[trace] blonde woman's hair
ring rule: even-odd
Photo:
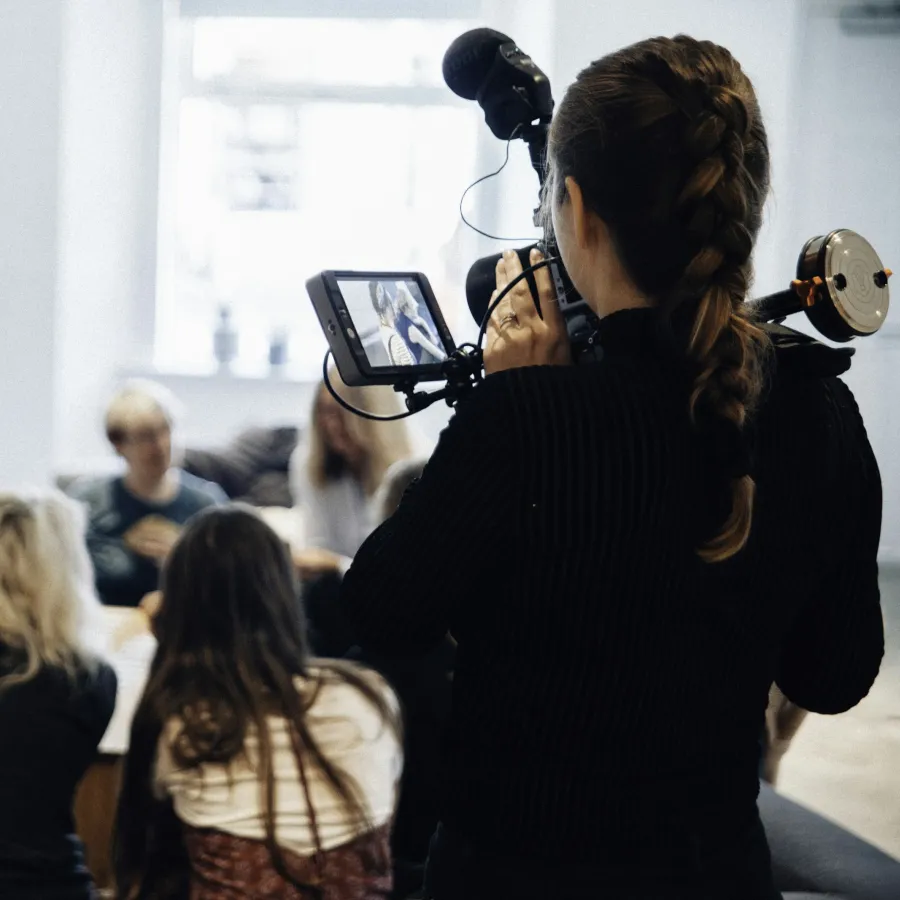
[[[145,379],[133,379],[126,382],[114,395],[108,403],[105,416],[105,429],[108,438],[113,445],[121,443],[127,432],[149,419],[162,416],[170,426],[174,426],[183,413],[182,407],[171,391],[156,382]]]
[[[387,422],[376,422],[359,417],[342,408],[340,410],[346,429],[356,444],[365,450],[366,454],[361,475],[362,486],[368,495],[372,496],[380,485],[385,473],[392,464],[411,455],[411,444],[408,431],[403,421]],[[397,395],[391,388],[384,386],[351,387],[345,384],[335,369],[328,372],[331,384],[342,399],[355,408],[381,416],[396,414],[402,411]],[[329,452],[324,440],[318,418],[320,397],[328,389],[321,383],[315,394],[310,420],[309,441],[309,453],[307,468],[310,483],[318,488],[324,486],[330,478],[327,465]]]
[[[94,576],[85,541],[85,509],[57,490],[15,493],[0,492],[0,643],[15,656],[21,655],[22,663],[10,674],[0,677],[0,690],[30,680],[45,666],[61,667],[73,675],[79,667],[90,663],[92,654],[84,640],[88,627],[99,606],[94,586]]]

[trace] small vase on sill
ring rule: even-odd
[[[283,377],[288,363],[288,335],[286,331],[281,330],[274,331],[270,339],[268,357],[270,369],[270,375],[274,377]]]
[[[218,364],[219,374],[229,374],[231,370],[231,365],[237,355],[238,349],[238,335],[232,323],[230,307],[221,306],[219,310],[219,320],[213,338],[215,358]]]

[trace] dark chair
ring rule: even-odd
[[[218,449],[187,448],[183,455],[182,465],[185,470],[196,476],[219,484],[230,499],[248,503],[255,506],[292,506],[289,482],[290,459],[300,437],[299,429],[292,427],[253,427],[242,431],[225,447]]]
[[[761,785],[759,801],[760,814],[768,836],[776,884],[787,900],[900,900],[900,862],[877,848],[810,810],[780,795],[765,783]]]

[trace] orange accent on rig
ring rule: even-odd
[[[796,279],[791,282],[791,286],[801,299],[805,307],[812,307],[816,302],[818,290],[824,283],[821,277],[815,275],[812,279],[804,280],[800,280]]]

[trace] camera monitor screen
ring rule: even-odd
[[[307,287],[345,383],[400,383],[412,376],[419,380],[438,380],[441,376],[442,365],[456,349],[427,280],[423,274],[414,272],[378,272],[326,271],[308,281]]]
[[[369,365],[374,369],[441,364],[453,350],[447,347],[441,336],[418,283],[414,279],[394,280],[381,279],[363,280],[338,278],[337,282],[354,329],[359,337]]]

